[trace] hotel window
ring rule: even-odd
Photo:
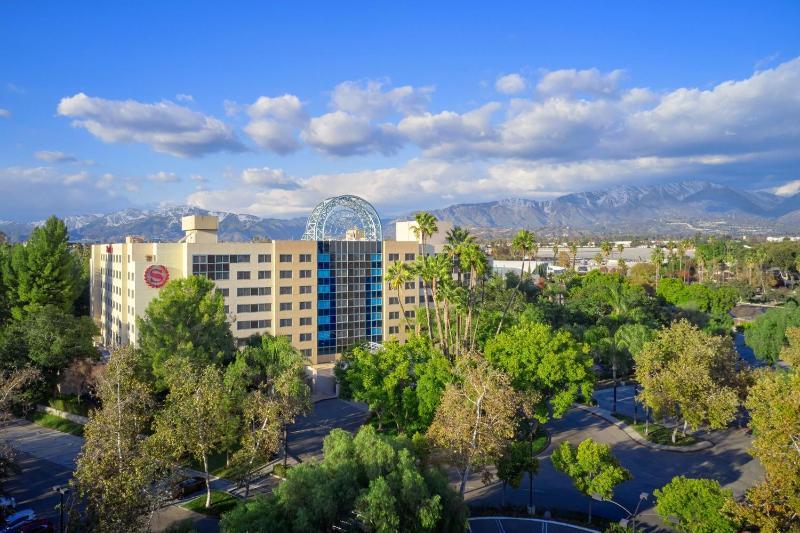
[[[415,254],[413,253],[406,253],[405,256],[405,261],[413,261],[415,258]]]
[[[280,263],[288,263],[292,262],[292,255],[290,254],[280,254],[279,259]]]
[[[412,281],[408,282],[405,282],[405,284],[404,288],[407,289],[415,289],[416,284]]]
[[[396,297],[389,297],[389,305],[395,305],[399,304],[399,299]]]
[[[241,271],[237,272],[237,280],[249,280],[250,278],[250,271]]]
[[[291,334],[284,334],[286,335],[280,335],[291,343],[293,339]]]
[[[405,304],[414,304],[415,302],[415,297],[413,296],[406,296],[404,299]]]
[[[215,255],[193,255],[192,262],[192,274],[205,277],[212,280],[225,280],[229,279],[230,261],[231,256],[225,255]]]
[[[299,309],[302,310],[310,310],[311,308],[311,302],[309,301],[301,301],[299,304]]]
[[[299,289],[299,294],[311,294],[311,291],[312,287],[307,285],[305,286],[300,286]]]
[[[229,295],[229,288],[216,288],[215,291],[217,294],[221,294],[224,297],[228,297]]]
[[[388,261],[392,262],[396,262],[399,261],[399,253],[391,253],[389,254],[388,255]]]
[[[292,287],[290,286],[284,286],[279,288],[279,294],[282,295],[288,295],[292,294]]]
[[[224,313],[229,313],[229,307],[228,305],[224,305],[223,308]]]
[[[237,288],[237,296],[256,296],[271,295],[271,287],[245,287],[243,288]]]
[[[310,358],[312,354],[312,350],[310,349],[302,349],[304,350],[300,350],[302,356],[308,358]]]
[[[299,275],[300,273],[300,278],[311,278],[311,270],[300,270]]]
[[[279,278],[282,279],[291,279],[292,277],[292,271],[290,270],[281,270],[279,273]]]
[[[279,305],[279,310],[282,311],[291,311],[292,309],[292,302],[281,302]]]
[[[250,261],[250,255],[248,254],[241,254],[237,255],[230,255],[230,262],[233,263],[249,263]]]
[[[415,316],[415,311],[411,310],[407,310],[409,311],[405,311],[404,316],[408,318],[414,318]]]
[[[271,303],[259,303],[257,304],[241,304],[237,305],[237,313],[246,313],[265,312],[271,310]]]
[[[398,334],[399,332],[399,327],[397,326],[390,326],[388,329],[389,334]]]
[[[299,340],[300,342],[304,342],[311,341],[312,337],[312,333],[300,333],[299,336]]]
[[[311,262],[311,254],[300,254],[299,257],[299,262]]]
[[[258,279],[271,279],[271,271],[267,270],[259,270],[258,273]]]
[[[258,262],[261,263],[269,263],[272,261],[271,254],[258,254]]]
[[[291,327],[292,325],[292,319],[290,318],[282,318],[284,319],[280,319],[280,327]]]
[[[301,317],[300,320],[300,326],[308,326],[312,325],[312,318],[310,317]]]
[[[391,320],[395,320],[399,319],[399,312],[397,311],[391,311],[393,312],[389,312],[389,319]]]
[[[243,321],[237,321],[237,328],[238,330],[266,328],[271,327],[271,320],[247,320]]]

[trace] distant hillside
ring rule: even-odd
[[[524,226],[543,234],[581,233],[585,234],[690,235],[697,233],[722,234],[800,233],[800,195],[781,197],[767,192],[743,190],[705,181],[684,181],[654,186],[621,186],[599,191],[569,194],[552,200],[509,199],[483,203],[453,205],[433,212],[438,218],[452,221],[481,235],[506,235]],[[249,241],[257,237],[280,239],[295,239],[301,236],[305,227],[305,217],[284,220],[251,215],[209,211],[187,206],[178,206],[147,210],[129,209],[113,213],[65,217],[72,240],[82,242],[118,242],[128,235],[139,235],[153,241],[173,241],[183,237],[179,219],[188,214],[212,214],[220,217],[220,239],[227,241]],[[0,229],[13,241],[25,240],[36,224],[0,221]],[[393,221],[384,221],[384,235],[391,237],[394,233]]]
[[[556,232],[623,233],[646,234],[741,233],[800,232],[797,222],[800,218],[800,195],[785,198],[770,193],[747,191],[709,182],[697,181],[685,181],[671,184],[647,186],[621,186],[602,191],[576,193],[544,201],[521,199],[511,199],[475,204],[461,204],[434,211],[436,216],[467,228],[500,230],[525,227]]]
[[[305,229],[305,218],[283,219],[262,218],[252,215],[215,212],[188,206],[178,206],[147,210],[129,209],[109,214],[99,214],[64,217],[65,222],[69,230],[71,240],[78,242],[120,242],[128,235],[138,235],[153,241],[176,241],[185,235],[181,229],[181,217],[191,214],[215,215],[220,217],[220,239],[226,241],[248,241],[258,237],[267,237],[277,239],[298,239]],[[24,240],[38,223],[24,224],[0,221],[0,229],[13,241]]]

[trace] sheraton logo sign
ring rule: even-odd
[[[151,288],[160,288],[164,286],[169,279],[169,271],[164,265],[151,265],[144,271],[144,282]]]

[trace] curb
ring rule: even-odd
[[[689,453],[704,450],[714,446],[713,442],[706,440],[702,440],[694,444],[685,446],[676,446],[657,444],[648,440],[626,423],[614,417],[606,410],[594,407],[589,407],[579,404],[575,407],[603,419],[622,430],[630,438],[639,444],[656,450],[683,453]]]

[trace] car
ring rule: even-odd
[[[5,533],[14,531],[18,531],[18,528],[23,525],[36,519],[36,513],[31,509],[23,509],[12,514],[6,517],[0,530],[0,533]]]
[[[53,533],[55,530],[53,523],[48,519],[38,519],[29,522],[25,522],[16,529],[13,529],[14,533]]]
[[[171,497],[174,499],[184,497],[199,491],[205,486],[205,479],[202,477],[187,477],[189,478],[184,478],[173,485],[171,491]]]

